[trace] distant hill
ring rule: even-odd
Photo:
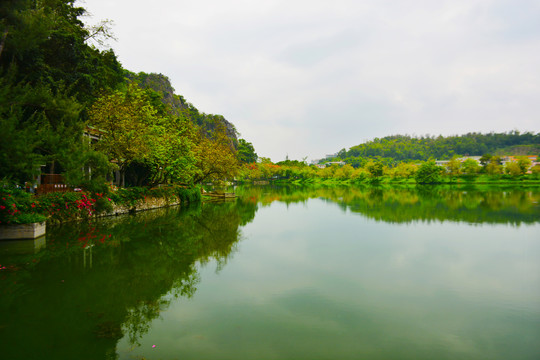
[[[161,96],[161,100],[167,107],[168,111],[175,115],[183,114],[188,117],[191,121],[210,133],[215,129],[218,124],[223,124],[227,130],[227,135],[236,146],[238,141],[236,128],[232,123],[228,121],[221,115],[217,115],[202,113],[192,104],[186,101],[182,95],[175,94],[175,90],[172,86],[168,77],[162,74],[140,72],[136,73],[126,71],[126,78],[135,82],[144,89],[151,89]]]
[[[389,158],[397,161],[416,160],[426,160],[430,158],[443,159],[448,159],[455,155],[481,156],[485,154],[500,155],[540,155],[540,133],[535,134],[530,132],[521,133],[517,131],[511,131],[507,133],[471,133],[446,137],[440,136],[429,136],[415,137],[407,135],[395,135],[382,138],[376,138],[370,141],[352,147],[348,150],[342,149],[338,154],[338,158],[352,160],[360,158]]]

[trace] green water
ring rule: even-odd
[[[71,224],[48,229],[47,238],[36,241],[0,243],[0,359],[484,359],[540,359],[540,189],[536,188],[343,188],[237,187],[237,200],[182,209],[171,208],[100,220],[89,224]]]

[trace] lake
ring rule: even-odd
[[[0,242],[0,358],[5,359],[476,359],[540,359],[540,187],[412,187],[322,187],[264,186],[236,188],[237,199],[182,208],[169,208],[48,228],[47,237],[34,241]]]

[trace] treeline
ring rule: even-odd
[[[406,135],[396,135],[379,138],[351,147],[348,151],[344,149],[338,152],[338,158],[354,166],[360,165],[363,159],[377,158],[382,159],[387,159],[386,162],[412,160],[449,159],[456,155],[481,156],[485,154],[500,155],[540,155],[540,135],[529,132],[510,131],[506,133],[471,133],[446,137],[429,135],[418,137]]]
[[[113,50],[101,50],[89,43],[103,43],[112,36],[106,22],[88,28],[80,19],[87,13],[72,0],[5,0],[0,3],[0,129],[0,180],[16,184],[34,183],[39,173],[62,174],[69,185],[88,187],[110,180],[114,170],[120,170],[122,183],[128,185],[149,185],[172,182],[188,184],[234,177],[240,161],[247,161],[245,156],[257,157],[250,142],[237,140],[235,127],[221,116],[202,113],[180,96],[174,94],[167,78],[160,75],[130,72],[122,67]]]
[[[361,166],[354,167],[350,164],[325,166],[307,165],[304,161],[290,160],[274,163],[264,158],[259,163],[244,164],[237,177],[240,182],[258,182],[262,181],[277,182],[315,183],[324,182],[361,183],[372,184],[376,183],[447,184],[479,182],[484,183],[515,181],[526,182],[531,181],[537,183],[540,179],[540,165],[535,165],[527,156],[519,157],[514,161],[510,161],[503,164],[500,157],[487,155],[482,158],[480,163],[470,158],[462,161],[455,156],[443,166],[438,166],[434,160],[411,162],[400,162],[392,164],[386,164],[379,159],[373,159],[365,160]]]

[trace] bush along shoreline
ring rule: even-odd
[[[166,186],[152,189],[139,187],[120,189],[103,193],[81,191],[77,192],[57,192],[36,196],[19,189],[12,189],[6,188],[0,189],[0,225],[23,224],[47,221],[48,224],[56,224],[70,221],[87,220],[98,217],[115,215],[169,206],[191,203],[201,203],[201,192],[199,187]]]

